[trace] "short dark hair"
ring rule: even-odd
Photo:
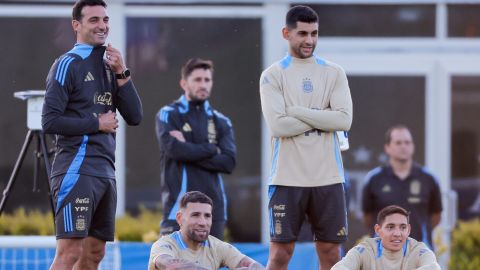
[[[386,131],[385,136],[385,145],[386,145],[390,144],[391,140],[391,136],[393,131],[395,130],[404,129],[410,132],[411,133],[410,129],[405,125],[403,124],[398,124],[391,127]]]
[[[198,58],[191,58],[182,66],[181,71],[181,77],[182,79],[186,79],[195,69],[202,69],[209,70],[213,73],[213,62],[210,60],[206,60]]]
[[[181,197],[180,202],[180,208],[184,208],[186,207],[188,203],[199,203],[210,204],[213,208],[213,203],[212,199],[203,193],[199,191],[189,191],[191,192],[187,192]]]
[[[384,221],[385,221],[386,217],[391,215],[394,214],[400,214],[406,217],[407,219],[407,223],[409,223],[409,217],[410,213],[405,209],[399,206],[395,205],[390,205],[385,207],[381,210],[380,211],[377,216],[377,224],[379,224],[381,226]]]
[[[80,21],[82,18],[82,9],[86,6],[97,6],[99,5],[104,7],[105,9],[107,6],[107,4],[102,0],[78,0],[74,5],[72,11],[72,18],[73,20]]]
[[[287,28],[291,29],[295,29],[297,26],[297,22],[312,23],[317,23],[319,19],[317,13],[311,8],[307,6],[299,5],[293,7],[287,12],[286,17],[286,24]]]

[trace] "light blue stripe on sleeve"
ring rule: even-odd
[[[169,112],[174,110],[173,108],[169,106],[167,106],[163,107],[160,111],[160,120],[163,122],[168,123],[168,118]]]
[[[365,185],[368,184],[373,177],[374,176],[378,174],[382,171],[382,168],[381,167],[377,167],[368,172],[366,176],[365,175],[364,183]]]
[[[69,56],[64,56],[60,61],[60,62],[57,67],[57,70],[55,78],[60,84],[61,82],[61,77],[65,68],[66,63],[71,59],[73,59]]]
[[[339,147],[338,142],[337,136],[336,132],[333,132],[334,147],[335,155],[336,162],[340,177],[344,180],[342,181],[345,182],[344,171],[343,165],[342,161]]]
[[[58,64],[57,67],[55,78],[58,81],[60,81],[60,76],[62,68],[65,63],[66,60],[68,60],[69,56],[64,56],[64,57],[60,59]]]
[[[69,64],[75,59],[73,58],[70,59],[66,62],[65,67],[62,71],[60,80],[60,84],[63,86],[65,82],[66,75],[68,68]]]
[[[232,124],[230,119],[221,113],[215,110],[214,111],[215,115],[219,118],[225,120],[223,121],[227,121],[226,122],[229,127],[232,127]]]
[[[272,183],[273,179],[276,174],[278,158],[280,143],[280,138],[274,138],[274,146],[272,160],[270,176],[269,183]]]
[[[221,175],[222,174],[216,174],[218,175],[218,179],[222,193],[223,200],[224,204],[224,216],[225,222],[227,219],[227,200],[225,191],[224,186],[223,179]]]
[[[178,212],[179,208],[180,200],[182,196],[186,193],[188,179],[186,169],[184,164],[182,172],[182,182],[181,189],[179,193],[175,203],[168,216],[168,219],[171,220],[175,220],[176,214]]]

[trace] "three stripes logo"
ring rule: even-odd
[[[337,234],[337,236],[346,236],[347,234],[346,228],[344,227],[343,226]]]
[[[71,203],[69,203],[63,208],[64,222],[64,226],[65,232],[73,232],[72,213]]]
[[[95,80],[93,76],[90,72],[88,72],[84,80],[85,82],[89,81],[93,81]]]

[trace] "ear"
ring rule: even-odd
[[[379,224],[375,224],[374,226],[374,230],[377,235],[379,235],[379,230],[380,232],[381,226]]]
[[[180,227],[181,227],[182,213],[183,212],[179,211],[176,213],[176,220]]]
[[[187,83],[185,79],[181,79],[179,82],[180,87],[185,91],[186,91],[185,88],[186,90],[186,85]]]
[[[407,238],[410,234],[411,230],[411,225],[409,224],[407,224]]]
[[[78,32],[77,28],[78,29],[80,25],[80,22],[76,20],[72,20],[72,27],[74,31],[74,32]]]
[[[285,28],[282,28],[282,35],[284,39],[288,40],[289,38],[289,29],[287,27],[283,27]]]

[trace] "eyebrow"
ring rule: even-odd
[[[397,225],[397,224],[393,223],[387,223],[386,226],[395,225],[393,226]],[[399,226],[405,225],[406,227],[407,223],[402,223],[398,224],[399,225],[401,225]]]

